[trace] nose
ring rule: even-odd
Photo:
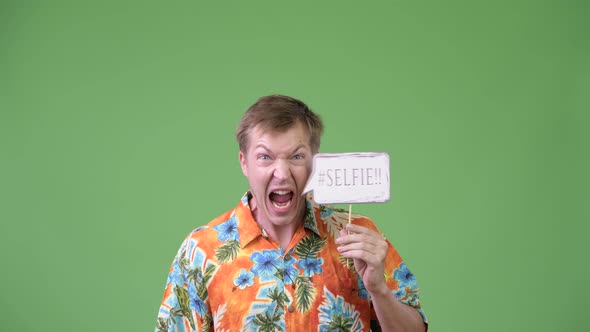
[[[288,162],[285,161],[281,159],[280,159],[276,161],[275,168],[273,174],[274,177],[282,181],[288,179],[291,175],[290,167],[289,166]]]

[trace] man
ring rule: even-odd
[[[348,214],[340,210],[315,204],[311,195],[302,194],[311,171],[313,154],[318,153],[323,126],[321,119],[299,100],[287,96],[275,95],[260,98],[244,115],[235,134],[240,147],[239,161],[250,188],[236,207],[190,233],[181,246],[172,264],[157,322],[156,331],[367,331],[371,329],[389,331],[425,331],[427,323],[420,304],[416,280],[391,244],[380,234],[372,221],[364,216],[354,215],[352,223],[348,225]]]

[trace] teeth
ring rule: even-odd
[[[282,204],[280,204],[274,201],[271,201],[274,206],[278,208],[283,208],[287,207],[291,205],[292,200],[290,200]]]
[[[278,191],[274,191],[274,193],[281,195],[287,194],[291,191],[284,190],[280,190]]]

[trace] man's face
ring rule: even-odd
[[[249,134],[248,150],[244,152],[240,151],[239,157],[242,170],[248,181],[253,198],[250,202],[251,210],[258,223],[265,228],[274,228],[297,223],[302,220],[305,210],[305,200],[302,193],[312,168],[312,152],[308,130],[300,122],[285,132],[261,132],[257,126]]]

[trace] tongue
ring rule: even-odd
[[[291,193],[283,194],[271,193],[270,195],[270,199],[278,203],[285,203],[289,201],[292,197],[292,193],[290,192]]]

